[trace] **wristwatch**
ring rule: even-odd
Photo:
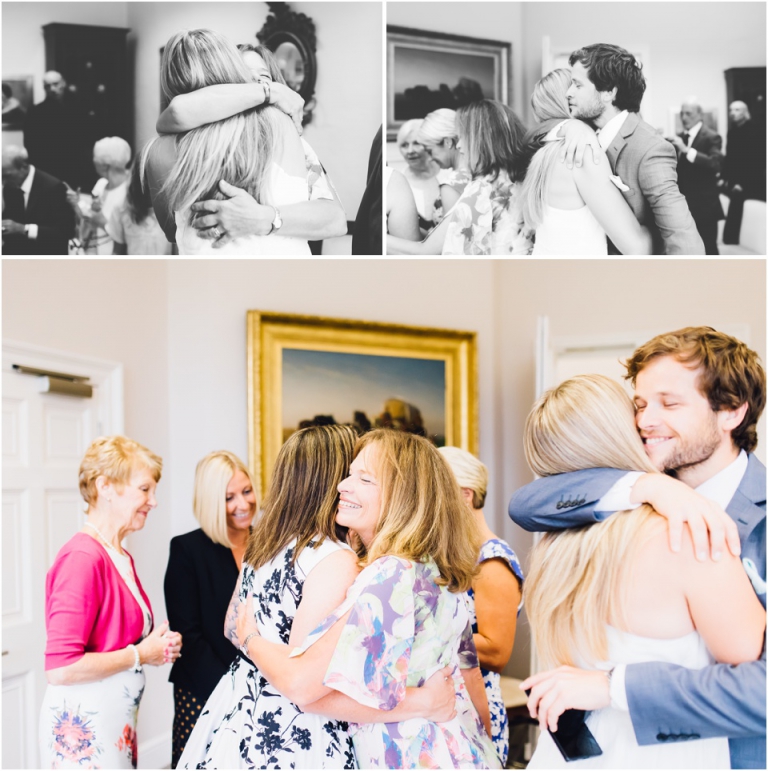
[[[283,223],[279,210],[273,206],[275,213],[274,217],[272,221],[270,230],[268,231],[267,235],[273,234],[279,230],[282,227]]]

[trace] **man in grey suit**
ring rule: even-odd
[[[607,469],[591,469],[536,480],[515,493],[508,509],[513,520],[527,530],[555,530],[595,523],[614,513],[647,502],[669,519],[671,549],[679,550],[684,520],[688,522],[698,559],[708,559],[707,529],[712,542],[712,559],[719,559],[726,544],[734,554],[741,554],[743,566],[763,606],[766,600],[766,470],[752,453],[757,443],[756,425],[765,405],[765,373],[755,352],[739,341],[705,326],[660,335],[639,348],[627,363],[628,377],[635,387],[636,423],[650,459],[659,469],[677,477]],[[728,736],[732,768],[766,768],[766,667],[764,647],[761,660],[738,665],[716,664],[697,670],[659,662],[619,665],[610,673],[565,667],[527,679],[521,687],[532,688],[533,704],[545,696],[544,708],[559,714],[566,709],[599,709],[609,705],[629,712],[639,745]]]
[[[617,46],[606,44],[594,44],[574,51],[569,58],[573,80],[567,94],[572,120],[567,121],[560,132],[565,138],[565,158],[569,165],[575,154],[576,164],[580,167],[585,147],[595,141],[591,133],[584,131],[581,121],[592,123],[597,131],[599,144],[606,154],[616,177],[615,182],[641,225],[648,227],[652,233],[655,254],[704,255],[705,250],[686,202],[677,185],[677,156],[672,146],[638,115],[646,84],[641,68],[632,54]],[[610,245],[609,250],[614,254],[619,253]]]

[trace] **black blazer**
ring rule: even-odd
[[[38,224],[38,235],[36,239],[29,239],[24,235],[3,235],[3,253],[10,255],[68,255],[68,240],[75,235],[75,216],[66,199],[66,186],[60,181],[36,167],[25,212],[22,207],[17,213],[9,208],[5,187],[3,192],[6,205],[3,217],[13,219],[21,224]]]
[[[230,549],[213,542],[200,528],[171,539],[169,560],[164,582],[165,602],[171,629],[183,635],[182,656],[174,663],[169,677],[170,681],[190,691],[202,702],[206,701],[237,655],[236,649],[223,633],[225,616],[239,576],[237,565]]]
[[[702,125],[691,146],[697,153],[693,163],[689,162],[683,153],[678,159],[678,184],[680,191],[686,198],[689,208],[694,216],[710,216],[717,219],[724,217],[719,197],[717,183],[723,157],[721,150],[723,141],[718,134]],[[678,136],[683,137],[682,133]]]

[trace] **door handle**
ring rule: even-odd
[[[8,655],[9,651],[8,650],[4,650],[3,652],[2,650],[2,656]]]

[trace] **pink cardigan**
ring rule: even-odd
[[[46,621],[47,637],[45,669],[49,670],[75,663],[87,652],[106,652],[121,649],[141,639],[144,623],[142,610],[103,546],[93,538],[83,533],[76,533],[61,549],[47,575],[46,582]],[[152,614],[149,601],[136,575],[138,588]],[[131,563],[135,573],[132,556]]]

